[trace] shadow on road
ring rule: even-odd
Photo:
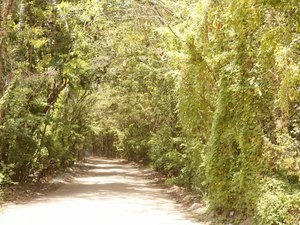
[[[79,166],[83,171],[79,171],[78,175],[55,191],[45,196],[23,205],[14,206],[3,214],[0,213],[0,224],[10,225],[25,224],[35,225],[42,221],[46,224],[83,224],[96,225],[100,224],[107,225],[117,225],[121,224],[140,225],[197,225],[201,224],[194,219],[168,196],[164,192],[162,188],[152,183],[152,181],[143,178],[146,172],[131,164],[123,160],[113,160],[98,158],[89,158]],[[36,221],[36,217],[41,218]],[[61,218],[58,222],[56,218]]]

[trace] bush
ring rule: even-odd
[[[181,173],[178,178],[179,181],[181,185],[186,187],[190,189],[202,197],[206,195],[207,189],[207,185],[205,179],[205,172],[204,157],[203,155],[205,146],[198,142],[197,139],[192,139],[187,141],[187,145],[185,149],[185,153],[186,157],[184,162],[184,166],[181,171]]]
[[[13,170],[14,168],[14,164],[9,164],[7,165],[2,162],[0,162],[0,187],[4,187],[2,186],[7,185],[14,183],[13,182],[11,179],[11,177],[15,174]]]
[[[3,191],[2,190],[3,186],[11,184],[13,184],[13,181],[11,180],[11,176],[15,174],[14,173],[13,171],[14,165],[12,164],[6,165],[2,162],[0,162],[0,203],[1,203],[3,195]]]
[[[297,188],[291,188],[290,185],[283,181],[273,178],[269,178],[266,182],[262,190],[262,195],[258,200],[256,216],[257,224],[262,225],[269,224],[273,225],[296,224],[300,224],[300,190]]]

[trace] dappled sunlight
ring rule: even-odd
[[[191,218],[186,215],[175,202],[164,194],[162,189],[150,183],[152,182],[141,178],[141,171],[134,167],[115,160],[105,161],[93,159],[84,165],[89,168],[85,175],[73,179],[70,183],[63,186],[55,192],[24,205],[12,205],[6,208],[0,216],[0,224],[10,225],[25,224],[35,225],[36,224],[79,224],[88,223],[91,225],[95,224],[114,225],[118,224],[145,225],[180,225],[199,224]]]

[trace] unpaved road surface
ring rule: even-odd
[[[21,205],[9,205],[0,212],[0,225],[50,225],[61,224],[65,225],[69,224],[73,225],[77,224],[88,225],[189,225],[197,225],[201,224],[189,216],[180,205],[176,204],[161,188],[144,178],[141,170],[121,160],[110,160],[98,158],[89,158],[85,164],[87,171],[85,174],[77,177],[57,190],[45,196]]]

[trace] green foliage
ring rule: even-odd
[[[89,31],[82,23],[77,9],[82,10],[82,3],[64,3],[61,9],[59,5],[36,1],[22,1],[19,6],[17,0],[12,7],[16,10],[9,10],[7,18],[6,36],[0,47],[0,73],[6,72],[1,83],[0,96],[0,159],[7,165],[14,164],[14,174],[4,175],[18,181],[26,181],[29,177],[34,178],[41,175],[41,171],[53,164],[55,169],[72,165],[74,161],[82,158],[83,147],[90,145],[91,139],[94,129],[90,111],[93,105],[93,99],[89,97],[94,87],[95,74],[90,73],[90,57],[97,52],[92,51],[91,38],[86,38]],[[66,20],[66,13],[68,13],[70,21]],[[5,59],[3,55],[9,53]]]
[[[14,169],[14,164],[4,164],[1,160],[0,163],[0,205],[2,201],[2,194],[3,196],[2,188],[5,186],[10,185],[15,183],[11,180],[11,178],[14,174],[13,167]]]
[[[172,137],[172,131],[171,127],[163,126],[163,127],[154,134],[153,134],[151,139],[149,143],[151,147],[149,154],[150,154],[150,158],[152,162],[152,166],[157,170],[171,177],[175,176],[175,177],[179,175],[184,165],[184,154],[180,151],[182,150],[181,141],[178,137]]]
[[[204,196],[208,193],[209,201],[212,209],[222,212],[232,211],[254,215],[261,206],[264,192],[261,187],[265,184],[267,178],[275,175],[289,181],[287,187],[298,183],[299,169],[298,138],[299,78],[299,17],[297,13],[297,1],[284,2],[278,1],[180,1],[176,2],[177,11],[173,12],[167,0],[159,9],[154,5],[142,5],[155,11],[148,23],[136,24],[130,17],[139,3],[133,2],[124,8],[121,21],[109,23],[115,29],[109,32],[111,54],[103,52],[102,61],[107,68],[95,68],[105,72],[105,81],[110,83],[108,90],[114,90],[108,101],[113,103],[104,109],[111,122],[105,126],[114,127],[115,137],[115,145],[121,155],[137,161],[149,161],[154,168],[169,176],[171,181],[189,188]],[[127,32],[119,32],[125,27],[130,25],[132,29]],[[115,5],[106,6],[107,12],[114,9]],[[141,25],[148,33],[142,32]],[[112,33],[116,38],[112,39]]]
[[[207,183],[211,208],[223,212],[234,211],[252,213],[256,209],[261,193],[260,187],[265,181],[264,177],[273,174],[279,175],[297,184],[299,171],[298,162],[299,155],[297,150],[299,141],[297,119],[293,119],[298,113],[298,98],[299,56],[297,59],[299,43],[299,17],[297,13],[297,2],[284,3],[280,1],[274,2],[254,1],[202,1],[187,9],[189,19],[178,22],[172,30],[181,30],[182,43],[178,46],[178,36],[169,44],[172,68],[177,77],[178,103],[179,119],[188,140],[196,138],[200,141],[199,149],[204,149],[204,154],[199,154],[204,164],[198,163],[205,167],[206,174],[200,172],[201,179]],[[167,32],[169,37],[173,34]]]
[[[185,159],[184,161],[184,165],[177,179],[179,184],[186,187],[190,189],[197,194],[202,198],[206,196],[207,194],[207,181],[205,173],[204,155],[205,149],[205,145],[201,144],[197,139],[190,139],[186,142],[186,146],[184,150]]]
[[[0,160],[6,165],[14,164],[13,174],[5,173],[3,177],[22,181],[46,168],[50,163],[54,163],[56,169],[68,166],[81,159],[83,149],[87,148],[98,154],[123,157],[152,166],[169,177],[169,181],[186,187],[194,191],[202,197],[207,196],[212,209],[226,214],[231,211],[255,217],[257,224],[298,224],[300,164],[300,101],[299,47],[300,17],[298,0],[235,0],[213,1],[208,0],[150,1],[62,1],[59,5],[34,0],[29,3],[24,1],[25,11],[16,3],[10,7],[1,7],[0,58]]]
[[[2,163],[4,162],[0,162],[0,188],[6,185],[12,184],[13,183],[11,179],[9,178],[14,175],[14,170],[13,172],[14,166],[14,164],[7,164],[9,165]]]
[[[300,206],[300,193],[299,188],[300,187],[296,188],[283,181],[273,178],[268,178],[262,188],[263,193],[258,201],[256,212],[258,224],[296,224],[300,222],[300,214],[299,210]]]

